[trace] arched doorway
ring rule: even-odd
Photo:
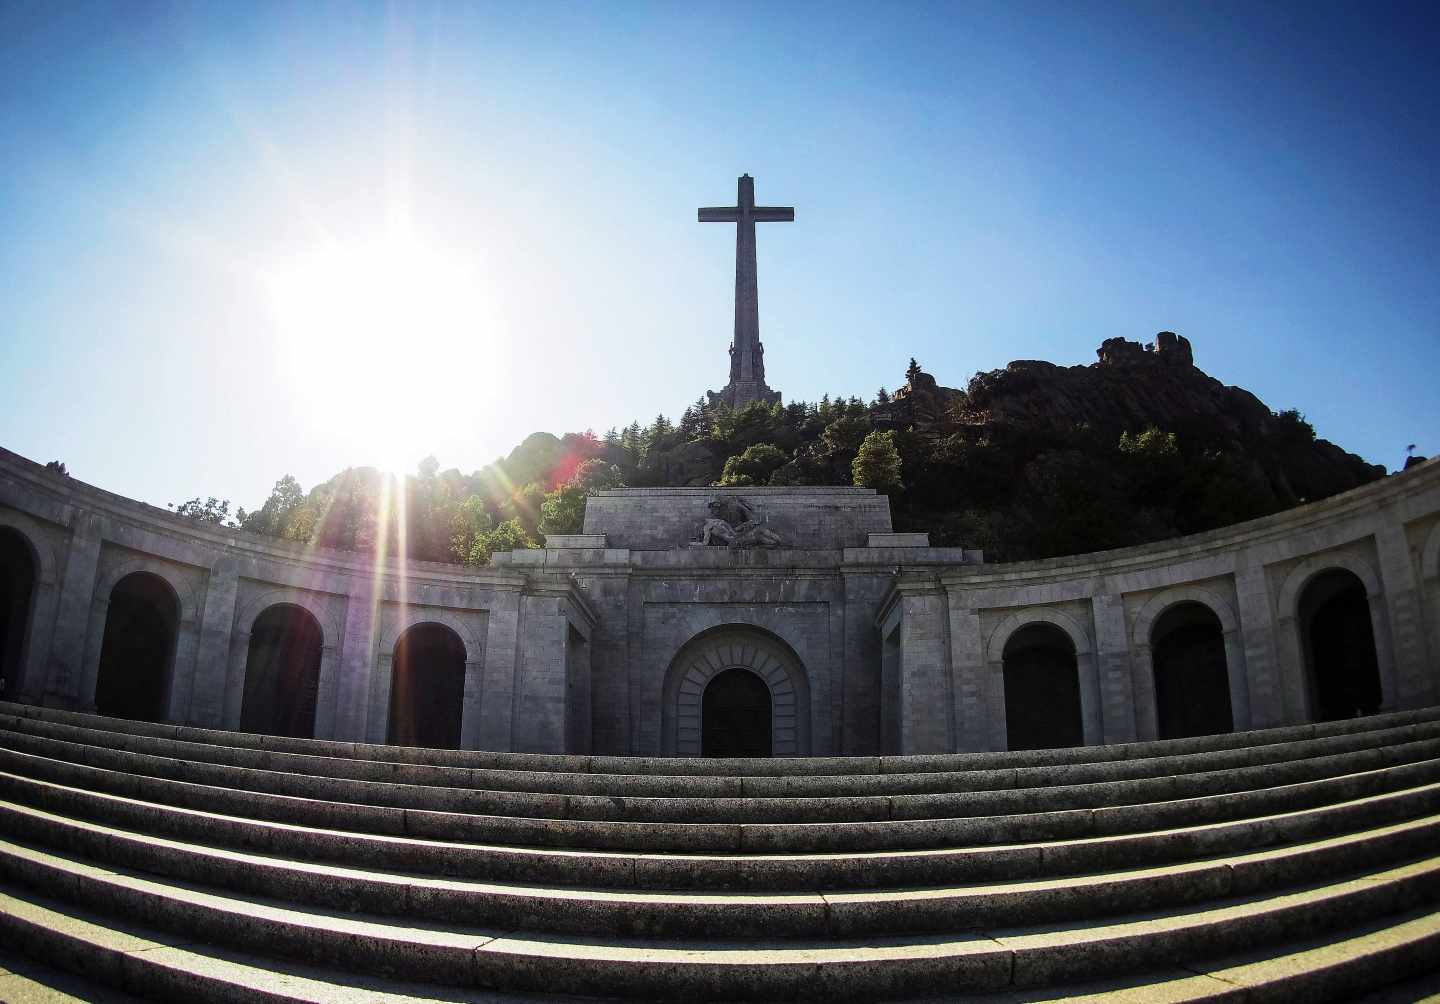
[[[722,755],[709,751],[717,742],[730,743],[732,739],[707,738],[707,723],[715,723],[714,709],[735,724],[759,720],[760,695],[754,684],[766,688],[764,717],[770,724],[768,746],[752,735],[742,745],[758,752],[733,755],[807,756],[812,752],[810,690],[807,670],[796,651],[778,635],[754,625],[725,623],[700,632],[680,647],[672,659],[660,690],[661,726],[657,753],[678,756]],[[727,678],[712,692],[711,684],[723,675]],[[741,677],[727,676],[737,670]]]
[[[463,641],[451,628],[435,623],[412,626],[401,635],[395,646],[390,698],[388,740],[391,744],[456,749],[460,746],[466,651]]]
[[[252,626],[246,664],[241,721],[241,729],[248,732],[307,738],[313,738],[323,640],[323,633],[317,620],[308,610],[292,604],[278,604],[268,608],[258,616]]]
[[[29,544],[18,532],[8,527],[0,527],[0,699],[11,700],[23,689],[24,660],[32,600],[37,574],[37,566]]]
[[[1013,750],[1040,749],[1083,745],[1083,722],[1078,669],[1075,648],[1070,638],[1062,629],[1046,622],[1021,627],[1006,641],[1003,654],[1003,671],[1008,749]]]
[[[1209,608],[1200,602],[1182,602],[1168,608],[1155,623],[1151,636],[1158,732],[1160,738],[1178,738],[1225,733],[1233,730],[1233,718],[1223,630],[1219,617]]]
[[[731,668],[712,677],[704,692],[702,712],[702,755],[708,757],[769,757],[772,752],[772,704],[769,686],[759,677],[748,669]]]
[[[1369,601],[1364,583],[1350,570],[1335,568],[1316,575],[1300,594],[1298,613],[1303,643],[1312,718],[1322,721],[1350,718],[1362,714],[1375,714],[1381,706],[1383,697]]]
[[[179,602],[173,590],[160,576],[147,572],[134,572],[120,580],[111,591],[96,682],[95,704],[99,714],[142,721],[160,721],[165,718],[166,702],[179,622]]]

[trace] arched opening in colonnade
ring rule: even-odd
[[[1332,568],[1313,577],[1300,594],[1298,611],[1312,720],[1325,721],[1376,713],[1384,703],[1369,598],[1363,581],[1348,569]]]
[[[397,640],[394,652],[388,723],[388,743],[400,745],[455,749],[460,747],[466,654],[465,645],[457,633],[446,625],[425,623],[410,627]]]
[[[291,604],[277,604],[260,613],[252,626],[245,670],[241,729],[248,732],[306,738],[313,738],[324,634],[316,618],[302,607]]]
[[[133,572],[116,583],[110,596],[96,681],[95,704],[99,714],[141,721],[160,721],[164,719],[180,618],[180,603],[172,587],[160,576],[147,572]]]
[[[1156,621],[1151,634],[1158,733],[1160,738],[1181,738],[1231,732],[1234,726],[1223,629],[1218,615],[1202,602],[1180,602],[1168,608]]]
[[[713,676],[705,688],[702,705],[702,755],[708,757],[769,757],[772,753],[772,702],[769,687],[758,675],[745,668],[731,668]]]
[[[1004,646],[1003,665],[1007,745],[1010,750],[1040,749],[1083,745],[1084,741],[1079,675],[1075,646],[1064,630],[1050,623],[1036,623],[1020,628],[1011,635]]]
[[[8,527],[0,527],[0,699],[10,699],[22,689],[26,643],[37,573],[37,564],[28,541],[17,531]]]

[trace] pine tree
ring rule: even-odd
[[[679,423],[678,430],[686,441],[698,439],[700,420],[694,406],[689,406],[685,410]]]
[[[852,464],[852,479],[856,486],[873,488],[886,494],[898,491],[903,487],[901,480],[901,460],[892,431],[873,431],[866,435]]]

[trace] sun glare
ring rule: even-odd
[[[471,390],[471,381],[483,380],[482,358],[498,363],[506,348],[481,270],[461,255],[442,253],[405,237],[371,244],[330,245],[293,258],[263,272],[262,277],[275,317],[281,363],[292,379],[298,401],[311,420],[354,441],[356,461],[398,471],[411,471],[418,459],[431,449],[438,423],[473,421],[485,395]]]

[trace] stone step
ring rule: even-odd
[[[718,799],[759,798],[882,798],[889,795],[965,793],[1134,780],[1228,770],[1365,750],[1401,742],[1440,738],[1440,719],[1210,751],[1044,766],[874,774],[764,777],[706,777],[645,774],[634,775],[460,767],[423,763],[407,763],[278,751],[129,733],[37,718],[0,714],[0,730],[101,748],[250,769],[320,777],[504,793],[552,794],[601,797],[672,797]],[[230,740],[239,734],[221,733]]]
[[[1034,843],[884,852],[704,855],[563,850],[452,842],[311,827],[177,807],[65,786],[10,773],[0,773],[0,798],[71,819],[208,846],[345,866],[496,881],[611,888],[784,891],[869,888],[1024,879],[1075,874],[1126,866],[1153,866],[1294,843],[1364,830],[1440,812],[1440,759],[1326,782],[1338,797],[1320,807],[1186,827]],[[1379,792],[1345,798],[1357,790]]]
[[[1199,737],[1042,750],[900,756],[820,757],[754,759],[633,757],[532,754],[447,750],[284,737],[138,721],[0,701],[0,714],[135,735],[152,736],[200,743],[340,758],[505,771],[728,777],[852,776],[899,773],[952,772],[1119,761],[1165,755],[1181,755],[1367,732],[1440,719],[1440,705],[1339,721],[1288,726]]]
[[[290,903],[396,917],[483,926],[518,925],[532,931],[626,937],[741,938],[760,925],[770,937],[817,939],[952,931],[977,924],[1003,926],[1064,922],[1273,890],[1321,874],[1331,877],[1421,855],[1440,846],[1440,814],[1293,845],[1145,868],[1122,867],[1107,872],[973,884],[859,891],[697,893],[693,891],[614,890],[502,883],[349,867],[209,847],[80,821],[0,800],[0,830],[24,845],[146,875]],[[10,851],[0,842],[0,872],[24,874],[29,860]]]
[[[1435,1004],[1440,1001],[1440,969],[1421,970],[1418,974],[1397,979],[1374,990],[1366,990],[1367,986],[1372,988],[1379,980],[1363,983],[1355,983],[1356,994],[1350,998],[1351,1004],[1415,1004],[1419,1002],[1426,1004]],[[1428,961],[1431,966],[1437,965],[1435,960],[1440,957],[1440,945],[1432,946]],[[1391,972],[1389,976],[1393,979],[1398,974]]]
[[[825,853],[940,848],[1088,837],[1188,826],[1308,808],[1433,781],[1436,757],[1425,758],[1422,750],[1392,747],[1393,766],[1205,797],[1126,805],[941,820],[893,820],[865,823],[756,824],[664,823],[539,819],[429,811],[288,796],[116,771],[16,752],[5,748],[0,736],[0,771],[63,785],[196,810],[299,825],[383,835],[522,846],[697,853]]]
[[[1191,959],[1170,971],[1155,971],[1105,982],[998,992],[970,999],[987,1004],[1045,1004],[1061,1000],[1077,1004],[1177,1004],[1188,1001],[1307,1002],[1347,1001],[1351,1004],[1409,1004],[1440,987],[1440,914],[1429,906],[1346,929],[1343,933],[1308,939],[1217,959]],[[1401,979],[1393,989],[1402,995],[1412,987],[1421,993],[1391,997],[1391,989],[1366,993],[1367,989]],[[954,998],[925,998],[931,1004]]]
[[[1440,755],[1440,737],[1404,740],[1440,729],[1440,723],[1407,726],[1377,734],[1392,739],[1392,743],[1325,755],[1312,749],[1297,760],[1180,775],[1014,789],[889,796],[732,798],[595,796],[484,790],[350,779],[244,767],[95,746],[13,731],[0,731],[0,748],[119,771],[247,791],[410,810],[528,818],[653,823],[778,823],[783,824],[848,823],[887,820],[928,820],[1093,808],[1201,797],[1309,780]]]
[[[108,987],[69,971],[54,968],[10,952],[0,950],[0,1001],[28,1004],[80,1004],[102,1000],[109,1004],[140,1004],[141,999],[114,987]]]
[[[0,997],[8,1002],[52,1001],[46,992],[57,989],[52,1000],[60,1004],[68,991],[79,1001],[127,1002],[141,999],[224,1004],[340,1004],[418,1004],[441,1001],[451,1004],[537,1004],[543,1002],[594,1004],[597,998],[568,996],[556,993],[532,994],[407,982],[307,965],[280,958],[220,948],[182,936],[168,935],[24,889],[0,884],[0,942],[18,946],[26,953],[16,971],[25,977],[22,987],[39,985],[41,993]]]
[[[410,1004],[441,1000],[458,1004],[527,1004],[540,1000],[585,1004],[599,998],[540,995],[389,980],[189,942],[19,889],[0,888],[0,934],[7,943],[23,945],[29,956],[16,969],[22,992],[37,984],[46,990],[71,988],[77,1000],[123,1000],[126,992],[157,1000],[334,1004],[362,999],[373,1004]],[[1175,967],[1101,982],[1071,983],[966,996],[979,1004],[1041,1004],[1063,1000],[1083,1004],[1148,1004],[1189,1001],[1304,1001],[1314,1004],[1335,1000],[1388,1004],[1419,1000],[1436,983],[1435,966],[1440,954],[1440,915],[1427,906],[1348,928],[1332,937],[1279,944],[1265,951],[1213,960],[1190,959]],[[1356,998],[1356,992],[1398,979],[1407,981],[1396,986]],[[52,999],[38,994],[11,993],[5,1000]],[[948,996],[922,998],[931,1004],[956,999]],[[815,999],[803,985],[797,999]],[[830,1000],[852,999],[830,991]],[[38,967],[36,957],[57,968]],[[1418,987],[1421,993],[1404,995],[1406,989]]]
[[[146,927],[235,949],[409,980],[543,992],[559,987],[579,993],[665,998],[894,997],[1049,985],[1143,970],[1333,932],[1433,903],[1440,894],[1440,858],[1425,859],[1285,892],[1229,899],[1191,907],[1039,927],[990,928],[959,934],[818,941],[708,941],[592,939],[410,921],[400,926],[373,917],[289,906],[101,868],[5,842],[6,879],[72,902],[101,906],[110,915],[140,920]],[[7,901],[0,913],[0,923],[11,929],[25,925]],[[32,921],[24,935],[6,938],[23,949],[41,936]]]

